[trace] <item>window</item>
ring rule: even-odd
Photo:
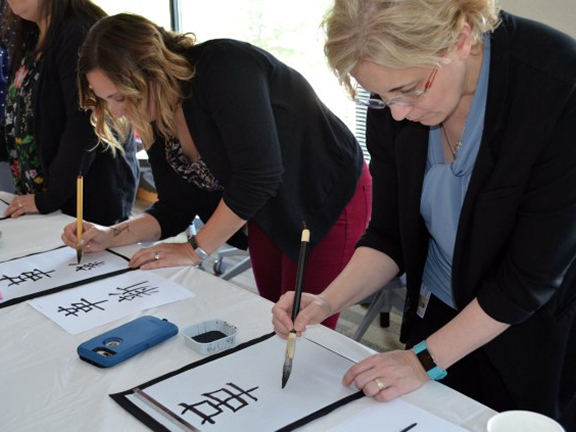
[[[102,8],[108,15],[112,15],[124,12],[129,12],[141,15],[153,21],[157,24],[166,28],[170,28],[171,19],[170,14],[169,0],[142,1],[140,0],[93,0],[93,2]]]
[[[180,1],[182,31],[194,33],[199,42],[217,38],[230,38],[249,42],[270,52],[282,61],[295,69],[305,76],[323,102],[348,125],[351,130],[355,130],[355,119],[354,104],[349,99],[328,66],[323,51],[323,35],[319,26],[325,13],[332,6],[333,0],[292,0],[288,2],[280,2],[276,0],[214,0],[210,1],[198,0]]]

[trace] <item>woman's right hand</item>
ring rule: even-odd
[[[83,252],[99,252],[111,246],[110,228],[90,223],[83,221],[83,233],[80,242]],[[67,245],[76,249],[77,243],[77,238],[76,234],[77,230],[77,222],[72,222],[65,227],[61,239]]]
[[[300,307],[300,311],[293,324],[291,318],[295,291],[289,291],[281,296],[277,303],[272,307],[274,331],[283,339],[287,339],[289,334],[292,330],[296,330],[298,337],[303,333],[308,325],[319,324],[334,313],[329,304],[321,295],[315,295],[307,293],[302,293]]]

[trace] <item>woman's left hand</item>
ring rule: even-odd
[[[145,270],[150,270],[164,267],[183,266],[187,265],[192,266],[199,264],[201,261],[200,257],[196,255],[189,242],[183,243],[160,243],[154,246],[138,250],[133,256],[130,261],[129,266],[133,268],[139,268]]]
[[[39,213],[35,203],[35,194],[26,194],[28,195],[15,196],[6,210],[3,216],[8,217],[16,218],[29,213]]]
[[[389,401],[419,388],[430,379],[412,350],[396,350],[390,352],[377,354],[363,360],[349,369],[343,378],[343,384],[348,387],[353,381],[357,388],[362,390],[366,396],[373,397],[379,401]]]

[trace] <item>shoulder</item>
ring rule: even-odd
[[[213,39],[196,45],[194,48],[201,49],[203,56],[220,55],[251,55],[258,51],[264,51],[249,43],[232,39]]]
[[[58,45],[70,40],[82,42],[95,22],[94,20],[86,17],[81,17],[71,16],[64,19],[57,29],[55,40]]]
[[[55,32],[53,41],[47,51],[58,57],[72,51],[76,57],[78,51],[85,39],[90,29],[96,21],[91,19],[72,16],[64,19],[59,25]]]
[[[53,40],[45,53],[45,58],[49,65],[54,68],[69,67],[75,67],[77,60],[78,52],[94,22],[90,19],[74,17],[68,17],[61,23],[57,29]]]
[[[217,39],[202,43],[190,48],[188,58],[196,73],[189,84],[191,93],[197,96],[197,100],[203,99],[206,103],[216,95],[224,96],[230,92],[247,91],[251,88],[267,85],[272,77],[282,64],[270,54],[248,43],[227,39]]]
[[[566,34],[544,24],[503,12],[501,16],[502,22],[493,37],[500,38],[507,38],[509,42],[509,51],[512,58],[518,63],[529,67],[538,72],[546,74],[557,80],[572,82],[576,82],[576,40]]]
[[[192,48],[194,54],[195,66],[198,71],[206,70],[223,69],[231,71],[246,68],[263,68],[273,66],[280,63],[273,55],[262,49],[248,43],[230,39],[215,39],[199,44]]]

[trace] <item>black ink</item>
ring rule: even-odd
[[[205,333],[197,335],[192,337],[196,342],[203,343],[207,343],[215,341],[226,337],[227,335],[220,331],[210,331]]]
[[[152,287],[144,284],[148,283],[148,281],[144,281],[130,286],[125,288],[118,287],[115,289],[120,291],[120,293],[109,293],[109,296],[119,296],[118,301],[119,302],[126,300],[131,301],[136,298],[140,298],[144,296],[144,295],[149,296],[154,293],[158,292],[158,287]]]
[[[105,261],[99,261],[95,262],[90,262],[82,264],[71,263],[69,266],[76,266],[76,271],[88,271],[105,264]]]
[[[36,282],[44,277],[52,278],[49,274],[54,272],[56,270],[52,270],[47,272],[42,271],[38,269],[34,269],[33,271],[25,272],[22,273],[18,276],[13,276],[1,275],[3,276],[0,280],[0,282],[5,281],[9,281],[8,286],[15,285],[19,285],[28,281]]]
[[[59,305],[57,312],[66,312],[65,316],[73,315],[73,316],[77,317],[79,312],[83,312],[86,313],[90,312],[95,308],[99,309],[103,311],[106,310],[98,305],[105,302],[109,300],[104,300],[97,302],[92,303],[85,299],[81,297],[81,302],[71,303],[70,308],[65,308]]]
[[[201,394],[208,399],[203,401],[192,404],[181,403],[178,405],[184,407],[182,415],[189,411],[199,416],[202,420],[202,425],[206,423],[215,424],[214,417],[224,412],[220,407],[224,406],[233,412],[235,412],[249,405],[246,396],[256,402],[259,399],[249,394],[260,387],[255,387],[249,390],[244,390],[232,383],[225,384],[238,392],[235,393],[229,389],[223,388],[212,392]]]

